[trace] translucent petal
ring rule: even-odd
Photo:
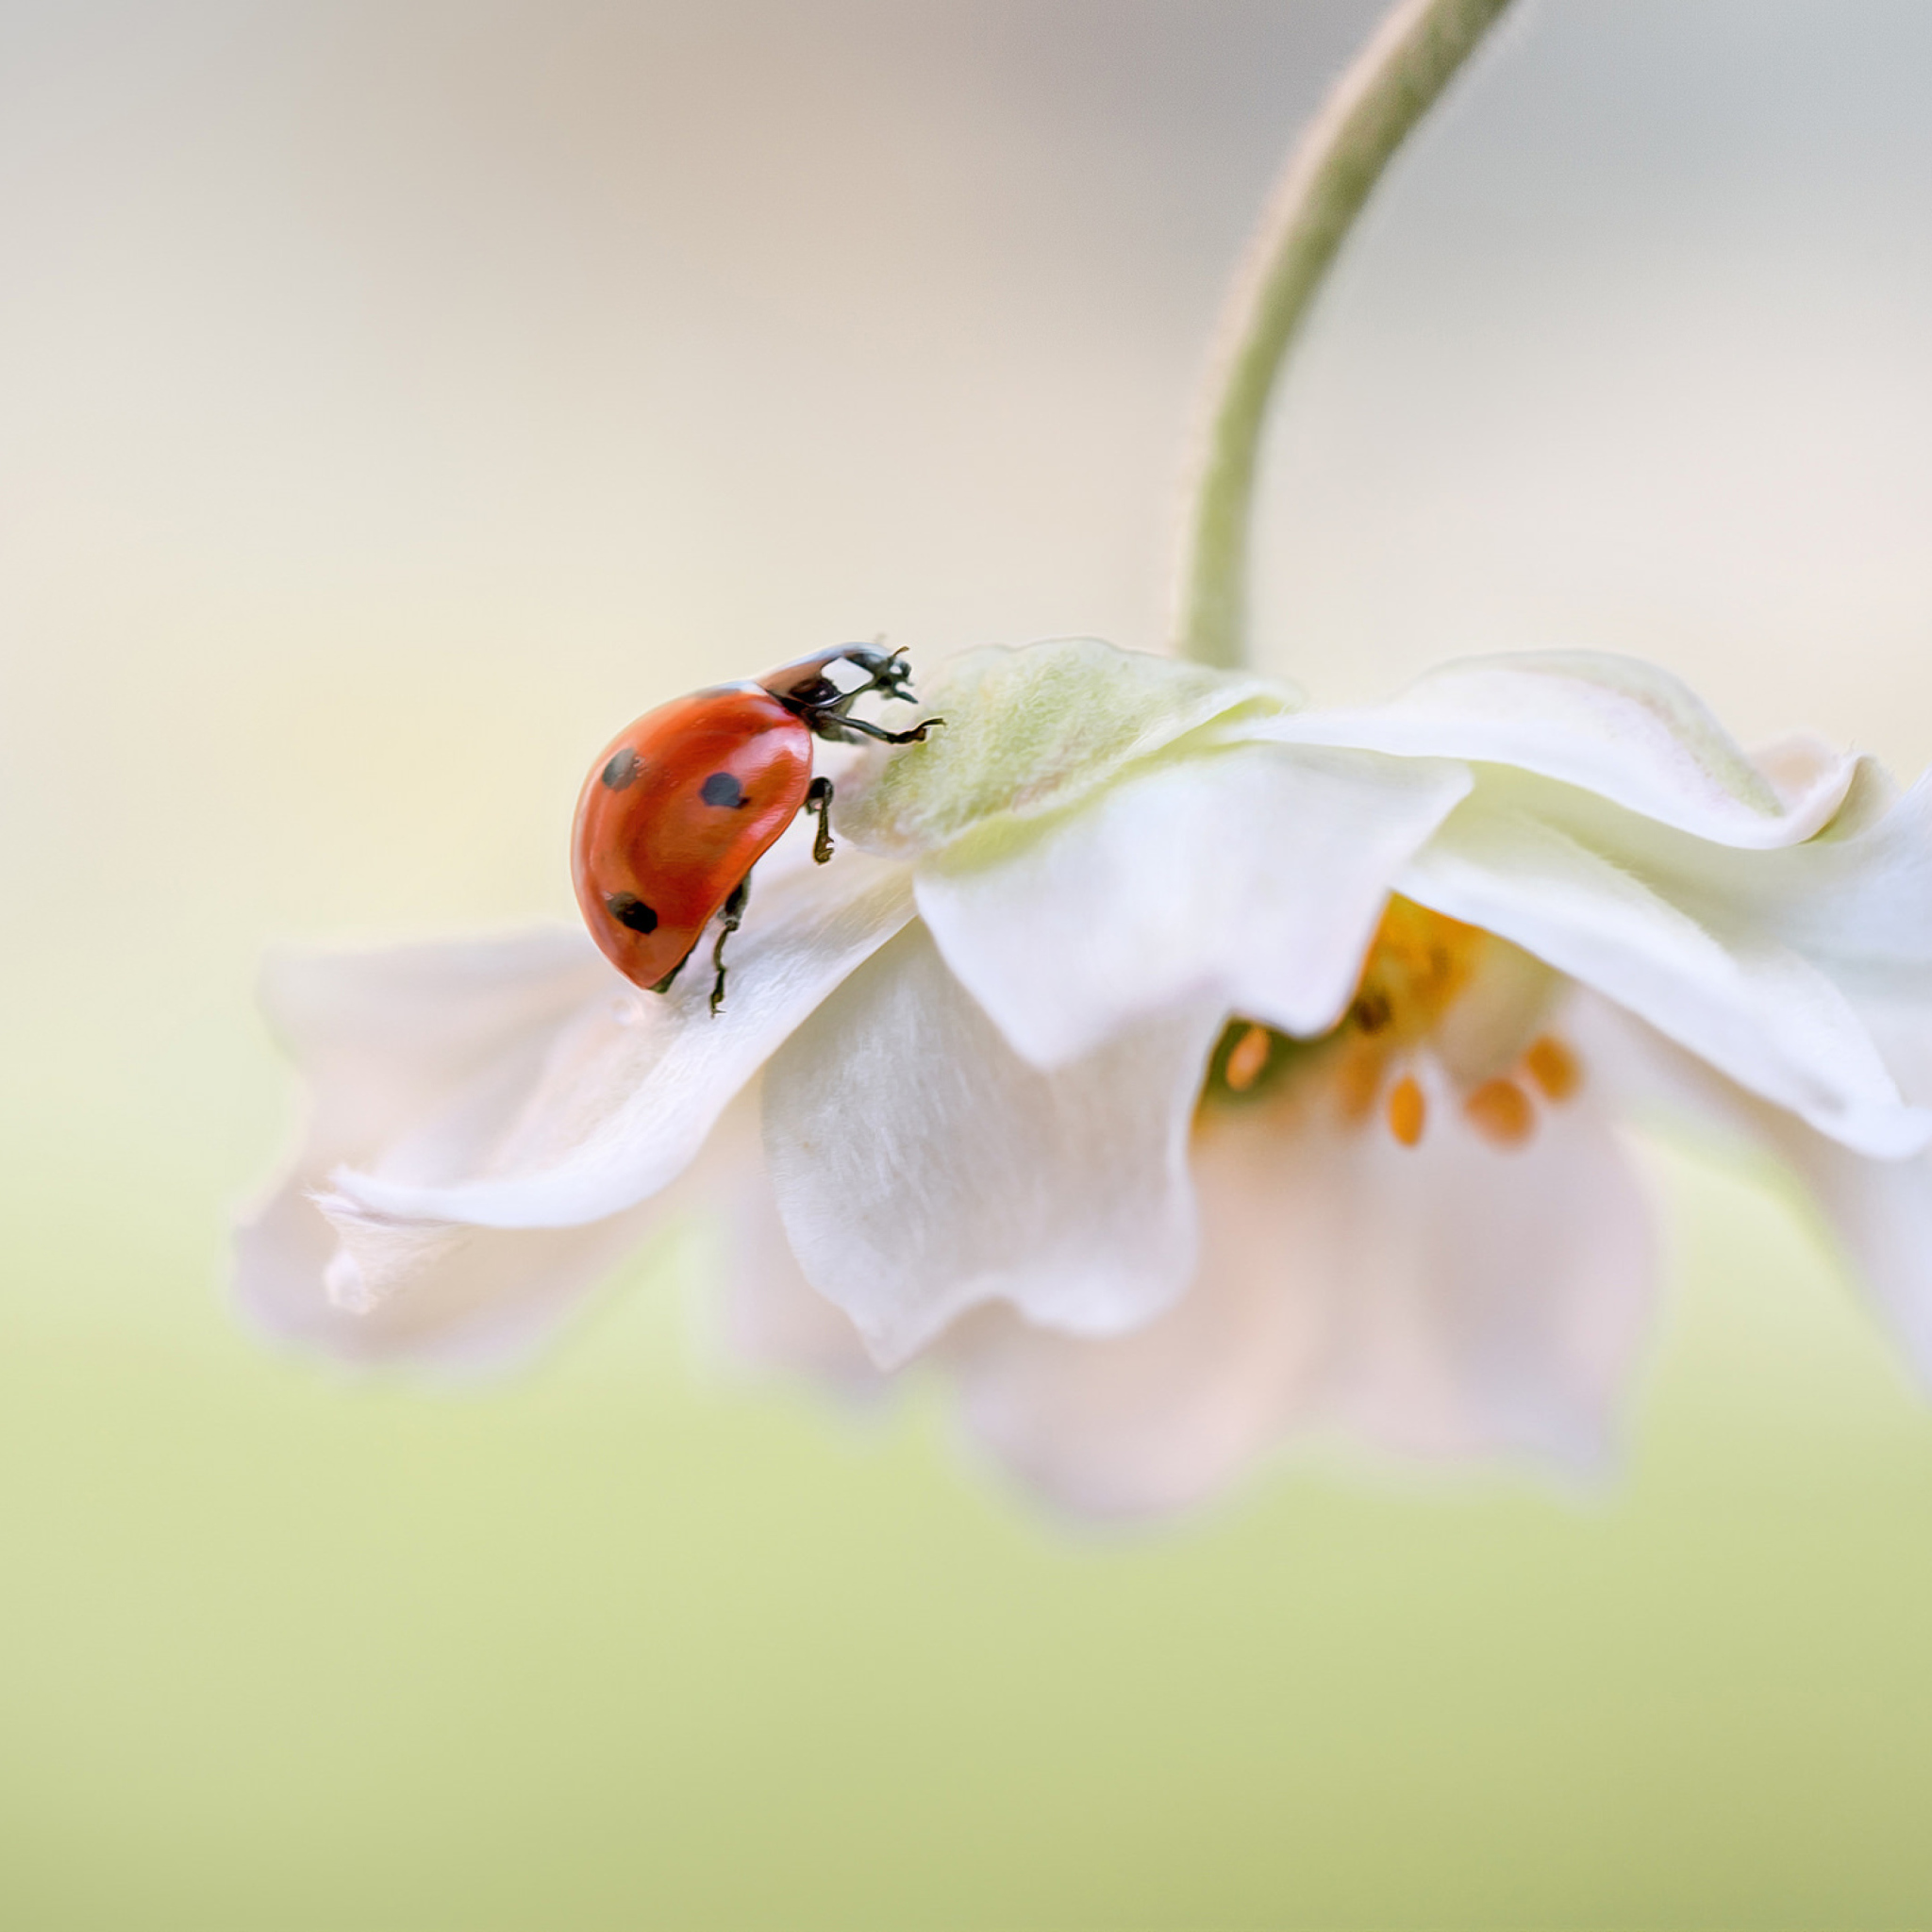
[[[559,927],[495,938],[359,951],[272,954],[264,966],[260,997],[266,1016],[302,1074],[313,1107],[312,1131],[329,1137],[341,1160],[369,1154],[440,1108],[484,1070],[508,1058],[540,1059],[553,1033],[583,1006],[612,990],[613,976],[586,932]]]
[[[1431,1082],[1427,1126],[1418,1146],[1405,1147],[1375,1126],[1347,1134],[1321,1112],[1234,1108],[1207,1117],[1194,1160],[1204,1225],[1200,1276],[1176,1307],[1131,1335],[1091,1341],[1045,1334],[1002,1310],[984,1311],[947,1341],[974,1433],[1028,1482],[1080,1511],[1120,1515],[1182,1507],[1211,1495],[1290,1430],[1332,1426],[1397,1453],[1440,1458],[1525,1453],[1588,1472],[1607,1456],[1615,1412],[1648,1331],[1656,1280],[1646,1205],[1601,1112],[1585,1098],[1545,1112],[1527,1145],[1499,1150],[1463,1125],[1451,1097]]]
[[[847,851],[826,867],[782,878],[753,901],[751,916],[731,945],[729,996],[719,1015],[708,1012],[710,976],[699,959],[665,997],[638,991],[608,972],[605,991],[548,1034],[541,1060],[484,1068],[475,1085],[364,1166],[334,1173],[332,1186],[367,1210],[397,1219],[508,1227],[560,1226],[600,1219],[651,1196],[690,1164],[723,1108],[830,990],[911,917],[910,883],[905,868]]]
[[[1583,1053],[1607,1074],[1615,1101],[1633,1115],[1692,1121],[1717,1130],[1724,1139],[1767,1150],[1799,1180],[1818,1206],[1860,1282],[1922,1382],[1932,1388],[1932,1154],[1888,1161],[1862,1157],[1745,1091],[1616,1009],[1580,1002],[1574,1026]],[[1932,1093],[1932,1008],[1923,1004],[1874,1015],[1874,1028],[1908,1093]]]
[[[1898,1157],[1932,1141],[1932,1117],[1905,1104],[1864,1024],[1832,978],[1775,933],[1740,917],[1720,922],[1716,908],[1691,906],[1542,820],[1488,799],[1480,792],[1463,805],[1402,877],[1399,890],[1427,907],[1494,932],[1620,1004],[1746,1087],[1864,1153]]]
[[[499,1367],[539,1344],[646,1230],[648,1209],[572,1230],[507,1234],[368,1216],[346,1200],[332,1200],[333,1222],[316,1197],[335,1166],[376,1158],[387,1145],[469,1101],[486,1109],[499,1088],[534,1077],[556,1034],[586,1003],[609,997],[611,973],[581,931],[558,929],[499,939],[333,955],[277,955],[265,971],[263,1004],[305,1075],[311,1106],[298,1151],[271,1195],[245,1217],[236,1241],[235,1291],[244,1314],[276,1338],[363,1366],[394,1360],[455,1371]]]
[[[786,1237],[763,1155],[758,1121],[748,1093],[715,1132],[691,1180],[691,1192],[710,1209],[724,1253],[720,1341],[734,1364],[805,1375],[843,1397],[875,1404],[892,1384],[874,1365],[853,1321],[807,1282]]]
[[[485,1372],[513,1365],[548,1341],[601,1278],[648,1235],[658,1203],[579,1227],[515,1231],[407,1224],[397,1246],[413,1246],[413,1268],[389,1270],[374,1293],[358,1292],[345,1276],[340,1222],[331,1224],[299,1177],[278,1190],[237,1232],[234,1291],[243,1314],[275,1339],[365,1368],[391,1362],[455,1373]]]
[[[1194,1212],[1186,1162],[1187,1126],[1220,1016],[1219,1006],[1174,1013],[1069,1066],[1045,1074],[1020,1060],[944,965],[924,928],[914,925],[850,977],[773,1059],[764,1083],[766,1145],[782,1219],[807,1280],[852,1316],[882,1367],[903,1362],[964,1309],[992,1299],[1009,1300],[1038,1322],[1084,1333],[1114,1332],[1147,1319],[1177,1295],[1193,1270]]]

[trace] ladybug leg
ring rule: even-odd
[[[710,1011],[714,1018],[721,1008],[724,998],[726,973],[724,957],[726,941],[741,925],[749,896],[750,877],[748,873],[734,889],[721,909],[719,933],[713,951],[713,961],[716,976],[709,1003]]]
[[[903,732],[891,732],[859,719],[841,716],[838,722],[844,731],[855,732],[876,741],[895,745],[924,741],[931,727],[944,724],[944,720],[938,718],[929,719]]]
[[[803,809],[809,811],[816,808],[819,823],[813,844],[813,857],[816,863],[826,863],[833,855],[833,845],[828,824],[828,815],[834,793],[832,780],[822,775],[814,778],[808,788]]]

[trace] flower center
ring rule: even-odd
[[[1572,1047],[1539,1024],[1557,983],[1553,974],[1510,944],[1481,929],[1391,895],[1367,956],[1354,997],[1338,1025],[1317,1040],[1297,1039],[1239,1017],[1228,1024],[1210,1061],[1202,1107],[1283,1098],[1301,1105],[1321,1098],[1346,1127],[1360,1127],[1376,1119],[1400,1145],[1416,1147],[1425,1136],[1434,1095],[1457,1108],[1476,1133],[1498,1146],[1521,1146],[1537,1132],[1540,1104],[1561,1104],[1579,1090],[1583,1069]]]

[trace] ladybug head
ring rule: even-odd
[[[870,646],[843,646],[779,668],[758,680],[764,689],[805,717],[842,715],[856,698],[872,691],[908,702],[916,702],[908,683],[911,673],[903,650],[888,653]],[[837,675],[837,667],[849,665],[864,676]]]
[[[875,690],[888,696],[914,702],[913,695],[907,687],[911,673],[903,648],[889,654],[874,648],[851,646],[836,655],[866,673],[870,681],[860,690]]]

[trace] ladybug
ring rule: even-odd
[[[846,645],[784,666],[754,681],[708,689],[661,706],[635,721],[600,756],[580,794],[573,832],[573,875],[579,907],[598,947],[630,980],[664,993],[695,949],[712,915],[721,915],[710,1008],[715,1016],[724,997],[724,942],[743,920],[752,868],[803,809],[819,814],[812,856],[823,864],[833,855],[828,818],[834,790],[828,777],[812,775],[812,740],[904,743],[924,741],[937,718],[897,734],[848,714],[855,700],[870,692],[914,703],[903,653]],[[864,674],[864,681],[843,691],[828,674],[842,662]]]

